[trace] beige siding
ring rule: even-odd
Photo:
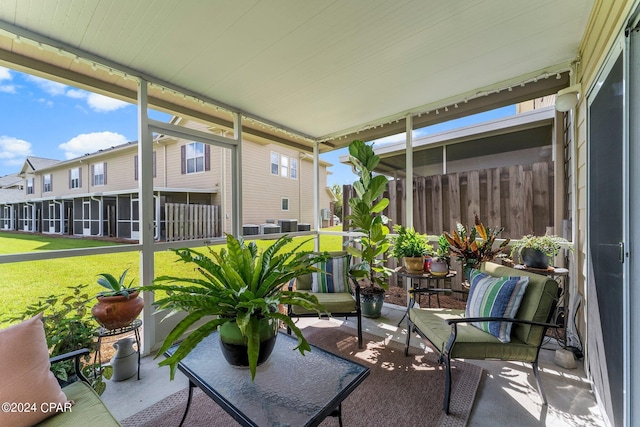
[[[581,61],[577,81],[582,84],[581,100],[577,108],[576,128],[577,152],[577,222],[576,261],[578,268],[576,280],[579,292],[585,295],[585,289],[587,269],[586,254],[587,204],[587,141],[586,105],[585,95],[594,84],[596,76],[603,64],[610,49],[622,30],[628,17],[633,2],[629,1],[602,0],[595,3],[590,22],[586,30],[580,47]],[[584,319],[581,315],[581,329],[584,333]]]
[[[250,224],[263,224],[268,219],[294,219],[301,223],[313,223],[314,214],[313,207],[313,161],[298,150],[275,144],[261,144],[248,141],[244,141],[243,150],[243,223]],[[296,159],[298,167],[298,179],[271,174],[271,155],[272,151],[290,159]],[[327,173],[326,166],[321,165],[320,174],[320,182],[321,198],[320,209],[329,207],[329,196],[325,190]],[[283,198],[287,198],[289,202],[289,211],[282,211],[281,206]],[[289,174],[291,163],[289,159]]]

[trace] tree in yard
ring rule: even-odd
[[[334,204],[334,214],[338,216],[342,221],[343,217],[343,196],[342,185],[338,184],[334,184],[331,188],[337,199],[337,200]]]

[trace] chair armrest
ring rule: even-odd
[[[74,366],[75,374],[83,381],[87,383],[89,382],[87,378],[83,375],[80,365],[80,358],[84,356],[88,356],[90,353],[89,349],[84,348],[67,353],[51,357],[49,362],[52,364],[73,359],[74,359]]]
[[[457,325],[460,323],[481,322],[486,321],[497,321],[531,325],[544,327],[545,331],[547,327],[557,328],[561,326],[549,323],[524,320],[512,318],[496,317],[470,317],[472,318],[449,319],[446,320],[447,324],[451,325],[451,334],[448,341],[445,346],[444,353],[448,358],[457,338]]]
[[[558,328],[561,326],[556,324],[533,321],[524,320],[512,318],[496,317],[473,317],[469,318],[449,319],[445,321],[450,325],[460,323],[480,322],[489,321],[494,321],[507,322],[537,326],[552,328]]]

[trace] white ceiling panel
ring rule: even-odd
[[[11,54],[64,67],[80,74],[91,75],[91,66],[69,59],[75,55],[113,64],[163,83],[194,93],[308,136],[322,139],[368,126],[446,100],[460,98],[480,89],[537,73],[564,71],[575,57],[594,2],[587,0],[479,0],[473,1],[405,0],[269,0],[201,0],[165,0],[113,1],[85,0],[2,0],[0,8],[0,53],[11,59]],[[17,32],[72,47],[74,54],[60,54],[61,60],[53,60],[51,50],[36,50],[11,41]]]

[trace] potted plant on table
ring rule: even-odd
[[[391,237],[391,255],[399,260],[402,259],[405,267],[409,272],[418,273],[424,271],[424,257],[430,253],[434,248],[428,243],[426,236],[416,232],[413,227],[407,227],[400,225],[394,225],[393,229],[398,235]]]
[[[503,254],[510,240],[506,239],[496,248],[492,248],[496,239],[503,230],[503,228],[490,228],[483,225],[480,221],[477,215],[475,215],[474,227],[469,230],[458,222],[456,229],[450,234],[446,232],[443,233],[445,237],[450,245],[450,251],[455,254],[462,264],[464,274],[467,279],[471,268],[477,268],[479,264],[486,261],[490,261]]]
[[[199,321],[207,316],[215,316],[192,331],[180,344],[172,356],[160,362],[160,366],[170,365],[170,375],[173,380],[177,365],[204,338],[218,329],[223,354],[230,365],[249,366],[252,380],[256,373],[256,367],[267,359],[274,347],[280,322],[285,323],[295,334],[298,340],[297,348],[302,353],[312,350],[301,331],[288,316],[279,312],[278,306],[289,304],[296,305],[322,313],[326,311],[313,294],[286,290],[283,286],[292,279],[318,270],[314,265],[326,258],[325,254],[318,255],[308,251],[299,251],[304,241],[292,249],[285,247],[293,240],[287,236],[282,237],[260,252],[254,242],[246,244],[242,238],[226,235],[227,246],[218,253],[209,248],[209,255],[190,249],[179,249],[173,250],[179,257],[179,261],[194,265],[201,278],[164,276],[159,277],[144,290],[167,292],[153,304],[163,310],[187,312],[187,316],[177,324],[165,339],[157,354],[161,355]]]
[[[445,235],[444,234],[439,236],[438,243],[438,247],[434,253],[431,259],[430,268],[430,274],[437,276],[445,276],[449,273],[450,263],[450,245]]]
[[[389,199],[382,196],[387,187],[387,178],[382,175],[374,175],[373,172],[381,159],[375,154],[372,147],[359,140],[355,140],[349,146],[350,160],[359,178],[353,184],[356,195],[349,200],[350,214],[345,217],[353,231],[361,232],[360,236],[351,240],[357,245],[349,245],[346,250],[353,256],[360,259],[350,270],[351,277],[364,282],[360,293],[362,314],[366,317],[376,318],[380,316],[384,298],[384,291],[389,288],[388,278],[393,271],[384,265],[386,253],[390,246],[388,222],[388,218],[382,213],[389,203]]]
[[[108,290],[96,294],[98,302],[93,306],[91,312],[94,317],[101,326],[110,330],[122,328],[128,326],[138,317],[144,306],[144,301],[139,295],[139,288],[133,286],[133,278],[127,285],[126,280],[127,268],[118,278],[108,273],[100,273],[97,283]]]
[[[555,257],[563,246],[570,250],[574,250],[566,239],[553,235],[536,236],[532,235],[526,235],[511,244],[511,256],[514,261],[519,257],[526,267],[532,268],[545,269],[549,268],[549,261]]]

